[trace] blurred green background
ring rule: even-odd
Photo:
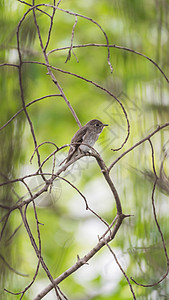
[[[107,48],[94,46],[74,49],[78,62],[72,52],[70,60],[65,64],[69,49],[54,52],[48,55],[50,64],[58,68],[75,73],[95,82],[108,89],[121,100],[129,116],[131,127],[130,137],[124,148],[117,152],[110,150],[121,145],[127,134],[126,120],[118,103],[110,96],[89,83],[69,75],[54,71],[56,78],[83,125],[92,118],[97,118],[108,124],[95,146],[109,166],[118,156],[156,128],[157,124],[162,124],[168,121],[169,109],[168,83],[156,67],[147,59],[122,49],[110,48],[110,60],[114,70],[111,75],[107,61]],[[140,283],[148,284],[159,280],[166,271],[166,262],[160,236],[154,220],[151,199],[154,177],[152,172],[151,149],[147,141],[131,152],[118,162],[112,170],[111,175],[120,197],[124,213],[135,215],[124,221],[114,241],[110,244],[126,273]],[[133,0],[108,0],[72,1],[62,0],[59,7],[90,17],[99,23],[108,35],[109,43],[134,49],[150,57],[168,74],[169,60],[168,52],[169,44],[169,1]],[[106,228],[96,217],[86,210],[84,201],[77,192],[66,183],[56,179],[51,193],[46,193],[36,200],[39,221],[45,225],[40,226],[42,243],[42,255],[54,279],[77,261],[77,254],[81,257],[90,251],[98,241],[98,235],[102,234]],[[61,283],[60,287],[70,300],[86,300],[133,299],[129,287],[110,252],[105,247],[89,263]],[[21,297],[4,293],[3,288],[19,293],[32,280],[37,263],[37,259],[23,225],[12,235],[21,222],[20,212],[16,211],[10,215],[1,239],[0,256],[1,284],[1,299],[17,299]],[[36,157],[31,165],[29,161],[34,149],[34,145],[29,125],[23,112],[0,132],[0,182],[34,172],[37,168]],[[69,109],[61,97],[49,97],[32,105],[27,109],[34,128],[38,144],[47,141],[54,142],[58,146],[70,143],[71,139],[78,127]],[[64,176],[80,189],[87,198],[89,206],[108,222],[112,221],[116,213],[114,199],[94,159],[85,157],[66,171]],[[16,32],[18,22],[29,7],[14,0],[0,0],[0,63],[18,63]],[[22,106],[19,85],[17,67],[1,66],[0,71],[1,90],[0,95],[0,126],[4,125]],[[25,100],[26,104],[35,99],[51,94],[57,94],[58,90],[47,73],[47,69],[40,65],[28,63],[23,65],[22,72]],[[21,26],[20,39],[23,60],[44,62],[31,11],[26,17]],[[75,17],[58,10],[55,15],[48,51],[62,47],[70,46],[72,30],[75,21]],[[168,162],[166,157],[164,165],[166,183],[155,191],[155,201],[158,218],[167,246],[169,241],[168,201]],[[105,37],[96,25],[78,16],[73,43],[77,45],[92,43],[105,44]],[[133,285],[137,299],[168,299],[169,291],[168,278],[153,288],[145,288]],[[28,194],[21,182],[13,185],[3,187],[0,191],[0,204],[13,205],[22,196],[26,199]],[[152,139],[155,152],[155,161],[158,176],[164,155],[168,148],[168,128],[156,134]],[[41,268],[34,284],[24,296],[23,300],[30,300],[50,282]],[[37,12],[37,19],[44,44],[47,38],[50,22],[48,15]],[[33,209],[30,204],[27,211],[29,223],[37,241],[36,226]],[[45,159],[55,149],[52,145],[46,144],[40,148],[41,160]],[[39,178],[25,180],[34,192],[42,182]],[[66,157],[67,148],[56,156],[56,166]],[[30,275],[27,277],[18,275],[7,267],[5,260],[17,272]],[[52,172],[52,158],[42,170]],[[43,299],[55,299],[55,294],[52,292]],[[51,15],[52,8],[41,8]],[[1,217],[5,214],[5,210],[1,209]],[[53,4],[52,0],[43,3]]]

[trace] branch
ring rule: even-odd
[[[71,44],[69,50],[68,55],[65,62],[66,64],[69,59],[70,61],[71,56],[71,52],[73,48],[73,40],[74,36],[75,28],[77,24],[77,15],[75,21],[75,22],[73,26],[72,33]]]
[[[51,35],[53,25],[53,21],[56,10],[55,6],[54,8],[53,6],[53,12],[51,18],[50,26],[48,34],[48,36],[46,44],[44,50],[46,53],[47,47],[48,47]],[[57,5],[58,6],[60,2],[60,0]],[[55,5],[55,0],[54,1],[54,7]]]
[[[157,219],[157,216],[156,211],[154,198],[155,190],[157,183],[158,177],[156,172],[155,163],[154,154],[154,150],[153,145],[149,137],[148,141],[149,141],[152,153],[152,161],[153,171],[155,176],[155,180],[152,192],[152,203],[154,218],[156,225],[161,237],[163,248],[167,263],[167,268],[166,272],[162,277],[161,279],[154,283],[150,284],[141,284],[137,282],[132,278],[130,279],[138,285],[140,286],[147,287],[152,287],[157,285],[165,279],[169,273],[169,259],[165,242],[163,234],[161,228]]]
[[[117,258],[117,257],[114,252],[109,245],[110,244],[106,244],[106,246],[107,246],[109,250],[112,254],[113,255],[116,262],[120,269],[127,281],[130,288],[131,292],[133,296],[133,299],[136,300],[136,297],[133,289],[129,279],[127,275],[120,264]]]
[[[18,74],[19,79],[20,93],[21,100],[23,108],[24,111],[29,124],[32,136],[34,143],[36,149],[37,146],[37,142],[33,126],[32,122],[29,115],[27,111],[25,102],[23,86],[22,73],[22,64],[23,66],[22,56],[20,48],[20,40],[19,33],[21,25],[26,15],[26,12],[23,17],[20,21],[17,27],[16,38],[17,36],[17,47],[19,59]],[[36,154],[37,153],[38,164],[40,167],[41,163],[40,159],[40,155],[37,148]],[[42,179],[45,181],[46,180],[44,176],[42,174]],[[42,169],[41,172],[42,173]]]
[[[56,79],[49,66],[49,63],[48,58],[46,54],[46,49],[44,48],[42,40],[41,35],[37,21],[35,12],[35,8],[39,6],[38,5],[34,5],[34,0],[33,1],[33,11],[34,21],[37,31],[40,43],[41,48],[44,56],[45,61],[48,66],[47,67],[48,73],[50,76],[52,80],[57,87],[62,96],[70,110],[75,119],[77,123],[80,128],[82,127],[80,122],[77,116],[77,115],[74,110],[67,98],[60,85]],[[58,7],[52,6],[48,6],[51,7],[58,9]],[[47,6],[49,5],[44,5]],[[52,22],[51,25],[52,27]],[[50,30],[49,33],[50,35]]]
[[[30,239],[32,245],[34,249],[38,259],[40,262],[43,268],[51,282],[53,288],[54,288],[58,299],[61,300],[61,299],[58,293],[56,284],[55,284],[51,274],[46,265],[41,255],[41,253],[40,249],[38,249],[37,245],[31,231],[27,220],[26,213],[26,211],[28,206],[27,204],[24,210],[24,214],[22,211],[22,209],[20,209],[20,211],[24,225]]]
[[[59,284],[61,282],[66,278],[76,271],[82,266],[88,262],[104,245],[105,247],[105,243],[107,243],[114,239],[118,230],[122,223],[124,216],[122,215],[118,215],[116,224],[115,225],[111,233],[103,241],[103,239],[99,241],[91,251],[87,253],[84,257],[80,258],[78,256],[78,258],[77,262],[58,277],[54,280],[55,284]],[[41,299],[52,290],[53,287],[52,284],[49,284],[43,291],[36,296],[33,300],[39,300]]]
[[[147,136],[135,144],[127,150],[122,153],[109,167],[108,170],[110,171],[117,162],[123,157],[135,148],[151,138],[151,137],[164,128],[169,126],[169,122],[166,123],[162,125],[158,125],[156,129],[151,133]]]
[[[9,264],[1,254],[0,253],[0,258],[9,269],[18,275],[22,276],[23,277],[28,277],[29,275],[28,274],[24,274],[20,272],[19,272],[9,265]]]
[[[41,100],[45,99],[49,97],[62,97],[62,95],[60,94],[50,94],[52,95],[47,95],[36,99],[32,101],[25,105],[26,108],[35,103]],[[25,110],[22,108],[12,116],[1,128],[0,126],[0,130],[2,130],[4,128],[22,112]]]
[[[117,214],[117,215],[121,215],[122,213],[122,209],[120,199],[118,195],[117,191],[109,175],[109,171],[100,155],[97,153],[95,149],[94,150],[95,153],[90,154],[93,156],[94,156],[97,161],[98,164],[104,177],[108,184],[114,196],[116,204]]]
[[[34,64],[40,64],[38,65],[46,66],[48,68],[53,69],[62,73],[73,76],[79,79],[86,81],[86,82],[91,84],[95,86],[105,92],[110,96],[114,98],[119,104],[120,105],[125,117],[127,124],[127,132],[126,137],[124,141],[120,147],[112,150],[117,151],[121,149],[126,143],[129,137],[130,133],[130,124],[127,113],[121,101],[112,93],[108,90],[97,83],[84,77],[74,73],[67,71],[64,70],[45,63],[40,62],[36,61],[26,61],[23,63]]]
[[[68,14],[70,15],[74,15],[76,17],[80,17],[85,19],[91,22],[100,28],[100,29],[103,33],[105,37],[106,41],[106,43],[108,51],[107,61],[111,71],[111,73],[113,72],[113,68],[110,61],[110,54],[109,41],[106,33],[102,27],[101,27],[99,23],[98,23],[94,20],[93,19],[88,17],[81,14],[76,13],[66,10],[59,8],[57,4],[57,6],[46,4],[42,4],[34,5],[34,0],[33,2],[33,6],[27,11],[29,12],[32,8],[34,11],[35,7],[36,9],[42,6],[49,7],[51,7],[58,10]],[[18,0],[20,2],[30,6],[30,4],[29,4],[24,1]],[[60,3],[60,2],[61,1],[57,2]]]
[[[144,54],[139,52],[136,50],[126,47],[113,44],[109,44],[109,48],[115,48],[121,50],[122,50],[133,53],[142,57],[146,59],[152,63],[161,73],[167,82],[168,84],[169,82],[169,80],[167,76],[157,63],[151,58]],[[73,48],[73,49],[76,48],[95,47],[107,47],[107,45],[106,44],[89,43],[87,44],[74,45]],[[48,52],[48,56],[49,55],[57,51],[61,51],[64,50],[69,49],[69,46],[64,46],[66,47],[62,47],[54,49]]]
[[[71,187],[77,191],[84,200],[85,201],[86,209],[87,210],[91,211],[97,218],[101,220],[101,222],[103,222],[108,228],[109,230],[109,226],[107,222],[93,210],[90,208],[87,202],[87,199],[86,198],[79,189],[68,180],[60,176],[57,176],[57,178],[59,178],[68,183]]]

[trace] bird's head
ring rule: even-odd
[[[90,129],[94,131],[99,134],[100,133],[101,133],[104,127],[109,125],[107,124],[103,124],[100,120],[94,119],[90,121],[86,124],[86,125],[90,127]]]

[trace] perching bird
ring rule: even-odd
[[[104,124],[100,121],[96,119],[93,119],[85,124],[85,125],[76,132],[71,141],[71,143],[67,158],[65,160],[66,163],[73,159],[76,156],[84,152],[85,153],[90,151],[92,149],[86,145],[93,147],[99,136],[105,126],[108,126],[108,124]],[[84,142],[84,146],[83,144]]]

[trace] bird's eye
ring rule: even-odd
[[[98,123],[96,123],[95,126],[98,127],[101,125]]]

